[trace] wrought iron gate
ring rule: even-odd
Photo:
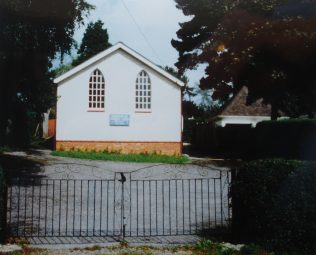
[[[123,237],[188,235],[197,234],[201,231],[212,229],[228,225],[230,218],[228,187],[230,177],[228,172],[220,172],[218,177],[203,179],[167,179],[133,180],[131,173],[116,173],[113,179],[103,180],[53,179],[12,179],[8,191],[8,228],[11,236],[26,237],[61,237],[118,236]]]

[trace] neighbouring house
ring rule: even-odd
[[[218,115],[211,119],[217,125],[223,127],[230,124],[242,124],[240,125],[246,124],[250,125],[254,128],[257,124],[259,122],[271,119],[271,106],[262,103],[262,99],[258,100],[250,105],[247,105],[248,87],[242,87],[238,93],[229,100],[229,101],[223,108]]]
[[[57,90],[56,145],[56,150],[77,150],[118,152],[135,154],[144,153],[153,153],[169,155],[180,155],[182,151],[182,113],[181,107],[183,82],[168,73],[122,43],[119,43],[102,52],[69,71],[54,80],[58,86]]]

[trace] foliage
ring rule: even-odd
[[[94,23],[90,22],[87,27],[84,34],[80,47],[77,53],[78,57],[72,62],[72,66],[76,66],[97,54],[110,47],[111,45],[109,42],[109,36],[107,30],[108,29],[103,28],[104,24],[101,20],[99,20]]]
[[[55,78],[56,77],[60,76],[65,73],[72,69],[74,67],[73,64],[74,60],[75,61],[74,59],[71,63],[65,64],[60,65],[60,66],[53,70],[53,74]]]
[[[189,161],[188,157],[184,156],[169,156],[154,154],[122,154],[118,153],[100,152],[93,152],[73,151],[53,151],[51,154],[55,156],[68,157],[95,160],[116,161],[127,162],[141,162],[156,163],[179,164],[183,164]]]
[[[175,77],[179,79],[185,83],[186,85],[189,81],[189,80],[187,76],[183,74],[182,75],[179,71],[172,67],[167,66],[166,65],[163,69]]]
[[[266,121],[257,124],[255,131],[255,135],[254,140],[256,148],[256,154],[265,157],[274,157],[295,158],[311,160],[315,160],[316,158],[315,152],[316,146],[316,119],[292,119],[294,120]]]
[[[177,32],[178,40],[172,40],[172,45],[179,51],[179,58],[176,65],[182,73],[187,69],[195,69],[199,64],[206,63],[206,76],[202,78],[200,85],[202,89],[213,89],[212,99],[221,103],[225,102],[245,84],[249,89],[249,103],[263,97],[264,102],[272,105],[272,117],[276,118],[281,111],[291,117],[296,117],[302,114],[314,115],[316,111],[315,65],[316,48],[314,47],[316,40],[315,32],[316,26],[315,18],[316,2],[312,1],[267,0],[261,1],[240,0],[242,1],[175,0],[178,8],[182,10],[184,14],[193,17],[190,21],[180,24],[182,28]]]
[[[53,1],[47,0],[29,0],[25,1],[17,0],[1,0],[0,7],[0,121],[0,145],[7,144],[7,131],[10,124],[15,133],[12,136],[27,132],[28,128],[27,118],[26,116],[28,112],[35,112],[38,124],[42,119],[42,113],[47,111],[47,109],[53,105],[56,99],[55,94],[55,87],[52,81],[52,73],[49,71],[52,65],[52,60],[56,57],[59,52],[62,58],[65,53],[69,53],[74,43],[72,37],[77,25],[82,24],[84,18],[93,7],[83,0],[57,0]],[[26,145],[28,139],[21,141],[21,145]],[[27,137],[22,135],[21,139]]]
[[[12,150],[8,147],[3,146],[5,147],[0,147],[0,154],[4,152],[7,152]]]
[[[267,121],[261,122],[254,128],[249,125],[226,125],[225,127],[217,126],[212,122],[208,123],[189,123],[191,140],[194,148],[217,157],[228,158],[257,159],[255,158],[282,158],[293,159],[316,160],[315,150],[316,150],[316,119],[285,119],[276,121]]]
[[[233,202],[233,231],[236,237],[243,241],[248,241],[257,242],[265,246],[270,249],[276,249],[282,251],[299,251],[303,254],[315,254],[316,249],[314,241],[316,237],[316,190],[315,186],[316,176],[316,163],[312,162],[290,161],[275,159],[273,160],[259,160],[246,163],[238,169],[235,177],[232,182],[231,191]]]

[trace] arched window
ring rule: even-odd
[[[105,83],[103,75],[101,71],[97,69],[91,74],[89,82],[89,109],[92,110],[104,110],[104,103],[105,87]]]
[[[143,69],[138,75],[136,81],[136,103],[135,101],[136,110],[144,111],[149,110],[151,110],[151,81],[149,75]]]

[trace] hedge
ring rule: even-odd
[[[266,157],[282,157],[290,159],[301,159],[306,160],[316,159],[316,119],[288,119],[290,120],[268,121],[258,123],[255,133],[255,144],[257,149],[256,154]]]
[[[316,254],[316,162],[293,161],[276,159],[278,160],[259,160],[246,163],[236,170],[233,179],[231,187],[233,214],[232,228],[236,241],[249,242],[255,242],[269,249],[277,249],[283,251],[299,251],[299,254]]]
[[[0,243],[2,243],[5,241],[6,235],[6,223],[7,197],[7,188],[4,174],[3,170],[0,165]]]
[[[249,125],[228,125],[224,127],[217,127],[213,123],[195,125],[192,141],[194,148],[211,155],[226,158],[240,158],[247,159],[270,158],[279,158],[309,160],[316,160],[316,119],[288,119],[290,120],[266,121],[258,123],[254,129]]]

